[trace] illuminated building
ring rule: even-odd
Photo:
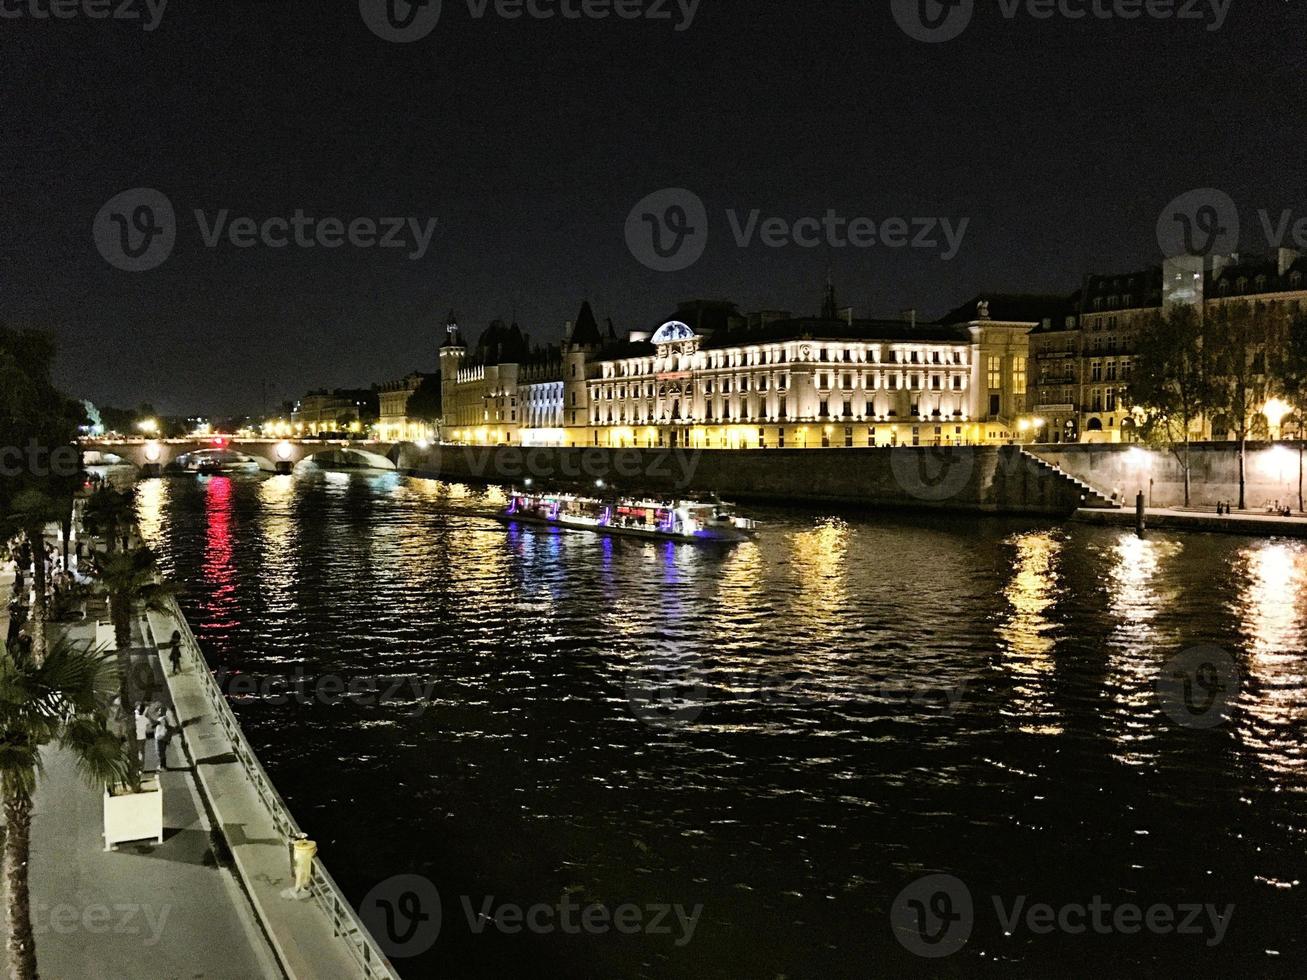
[[[1068,300],[1069,311],[1049,318],[1033,331],[1030,340],[1034,382],[1032,413],[1048,421],[1048,441],[1134,442],[1134,424],[1124,398],[1132,374],[1138,331],[1167,306],[1184,302],[1206,311],[1233,302],[1258,302],[1274,307],[1284,304],[1291,311],[1307,309],[1307,260],[1291,249],[1281,248],[1274,254],[1245,259],[1237,255],[1170,260],[1165,265],[1131,273],[1088,276],[1083,289]],[[1226,434],[1204,424],[1197,438],[1223,438]]]
[[[1038,321],[1004,318],[1012,297],[979,298],[941,321],[860,319],[836,306],[830,286],[820,316],[799,317],[776,311],[745,316],[727,301],[692,301],[656,326],[618,338],[611,325],[601,331],[588,302],[567,329],[561,353],[531,351],[517,325],[492,324],[470,357],[453,319],[441,356],[444,415],[442,439],[479,444],[733,448],[786,448],[997,443],[1015,441],[1026,398],[1028,334]]]

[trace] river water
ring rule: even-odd
[[[1307,543],[1159,533],[1141,541],[1121,530],[1002,519],[756,509],[764,528],[756,542],[726,550],[504,527],[490,517],[503,493],[373,472],[305,470],[292,476],[171,477],[138,484],[139,523],[167,572],[187,588],[182,604],[255,750],[351,901],[412,914],[413,874],[429,881],[441,900],[393,931],[404,976],[784,977],[1302,974],[1306,957]],[[625,933],[597,913],[587,929],[570,907],[628,908]],[[954,953],[934,960],[930,914],[938,914]],[[506,905],[545,906],[520,932]],[[951,876],[921,896],[913,883],[932,873]],[[1178,702],[1185,669],[1198,683]],[[1046,902],[1054,925],[1027,913]]]

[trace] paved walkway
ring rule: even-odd
[[[232,869],[219,865],[211,829],[198,796],[194,769],[173,769],[161,774],[165,811],[165,841],[122,844],[113,852],[104,851],[102,791],[87,785],[76,773],[69,753],[49,748],[43,754],[45,772],[36,794],[32,846],[31,887],[38,960],[43,977],[137,980],[141,978],[215,978],[229,980],[283,977]],[[71,639],[94,637],[94,623],[70,628]],[[172,766],[182,764],[175,747],[170,753]],[[8,936],[0,916],[0,941]]]
[[[1270,536],[1307,538],[1307,517],[1278,517],[1260,513],[1247,512],[1218,515],[1213,512],[1156,508],[1147,508],[1146,513],[1146,526],[1153,529],[1202,531],[1257,536]],[[1135,527],[1136,511],[1132,507],[1117,510],[1079,509],[1074,516],[1076,522]]]
[[[284,897],[291,885],[287,837],[277,831],[271,815],[233,751],[233,746],[206,695],[190,654],[184,651],[182,672],[166,678],[190,758],[195,759],[199,781],[226,838],[237,869],[268,930],[269,937],[289,975],[299,978],[351,978],[360,976],[360,969],[348,953],[343,939],[335,935],[330,919],[313,900]],[[165,646],[177,624],[169,615],[148,614],[152,635]]]

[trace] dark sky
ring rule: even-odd
[[[983,290],[1070,291],[1086,272],[1126,270],[1158,261],[1156,222],[1166,203],[1192,188],[1219,187],[1237,202],[1246,251],[1265,250],[1257,209],[1307,216],[1303,3],[1235,0],[1215,32],[1210,4],[1198,8],[1206,20],[1004,17],[998,0],[979,0],[968,29],[947,43],[921,43],[898,27],[887,0],[783,2],[703,0],[688,30],[667,21],[473,19],[464,0],[448,0],[431,36],[409,45],[384,42],[365,25],[357,0],[172,1],[154,32],[128,20],[0,18],[0,187],[0,316],[13,324],[50,326],[62,340],[59,379],[71,392],[116,405],[151,399],[162,412],[257,412],[265,381],[273,403],[318,386],[361,386],[436,367],[435,350],[451,307],[473,337],[495,316],[515,316],[536,339],[554,341],[585,297],[623,330],[657,324],[683,298],[730,298],[744,307],[816,311],[828,263],[842,299],[862,315],[895,314],[910,306],[936,316]],[[962,249],[948,262],[935,249],[736,246],[726,210],[792,219],[835,211],[843,217],[970,219]],[[193,211],[245,217],[438,218],[431,249],[416,262],[406,249],[205,246]],[[668,186],[692,189],[707,204],[709,240],[701,260],[682,272],[654,272],[635,259],[624,236],[627,214],[644,196]],[[138,186],[159,189],[177,210],[176,245],[162,266],[134,274],[109,265],[93,241],[93,220],[113,196]]]

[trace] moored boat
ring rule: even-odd
[[[750,539],[758,529],[756,522],[736,515],[731,505],[718,502],[681,501],[656,501],[633,498],[602,499],[564,494],[539,494],[513,491],[510,495],[509,505],[498,517],[506,523],[516,522],[608,534],[692,543],[737,543]]]

